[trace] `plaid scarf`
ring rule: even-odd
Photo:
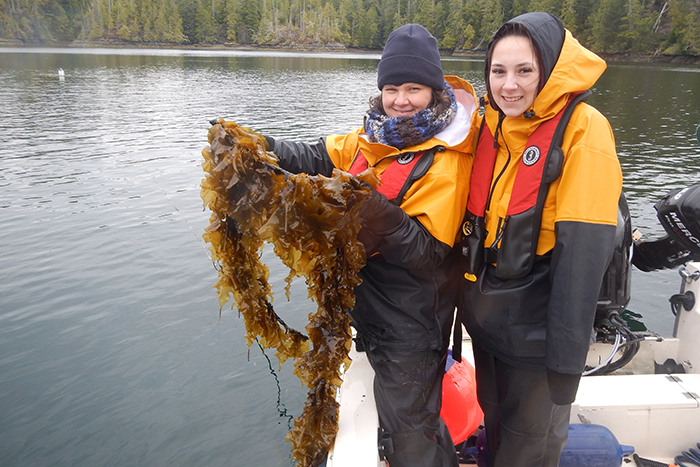
[[[425,109],[409,117],[390,117],[377,110],[369,111],[365,120],[364,129],[371,142],[380,143],[401,149],[417,145],[430,139],[441,131],[453,121],[457,112],[457,104],[454,92],[447,82],[445,87],[452,104],[442,112],[438,112],[436,106]]]

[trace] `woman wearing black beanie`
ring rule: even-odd
[[[325,136],[314,144],[280,141],[268,137],[269,149],[279,157],[280,166],[291,172],[330,175],[335,168],[355,174],[373,166],[383,182],[363,206],[360,239],[366,248],[367,264],[360,272],[362,283],[355,289],[356,303],[350,312],[358,335],[357,346],[364,349],[375,372],[374,391],[381,433],[379,451],[392,467],[457,467],[458,461],[449,432],[440,417],[442,383],[455,305],[455,296],[447,287],[449,273],[446,259],[454,242],[466,204],[472,162],[470,129],[477,104],[472,86],[461,78],[443,75],[437,41],[426,29],[417,24],[407,24],[390,33],[378,67],[377,81],[381,94],[372,99],[362,127],[348,134]],[[460,93],[459,103],[454,93]]]

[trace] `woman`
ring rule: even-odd
[[[466,271],[459,314],[473,341],[479,401],[484,413],[490,466],[556,466],[568,434],[569,413],[586,360],[601,281],[613,250],[622,177],[611,128],[604,116],[586,103],[577,103],[605,70],[605,62],[579,44],[558,18],[544,12],[523,14],[505,23],[489,42],[485,72],[487,88],[484,117],[477,144],[468,205],[459,251],[464,255]]]
[[[334,167],[356,175],[369,166],[376,168],[383,183],[363,205],[360,238],[367,252],[367,264],[360,272],[363,282],[356,289],[356,304],[351,313],[358,336],[358,347],[364,348],[375,373],[374,390],[380,425],[380,449],[392,467],[457,466],[458,462],[452,440],[440,416],[442,382],[455,304],[454,293],[447,293],[447,256],[457,236],[468,193],[472,140],[469,130],[476,115],[477,102],[471,85],[457,77],[444,77],[436,39],[419,24],[407,24],[390,33],[378,67],[378,86],[382,94],[371,100],[364,126],[346,135],[330,135],[313,144],[278,141],[268,137],[269,149],[279,157],[280,166],[295,173],[331,175]],[[466,107],[455,99],[455,92],[468,95]]]

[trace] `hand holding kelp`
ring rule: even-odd
[[[278,166],[274,154],[268,152],[265,138],[232,122],[220,119],[212,123],[208,136],[209,146],[203,150],[205,178],[202,182],[201,195],[205,206],[212,210],[211,223],[204,235],[220,275],[216,286],[221,307],[232,297],[245,322],[248,345],[258,338],[263,348],[275,348],[281,366],[288,358],[295,358],[295,373],[310,390],[302,415],[295,419],[294,427],[286,437],[292,444],[293,456],[302,467],[318,465],[322,462],[336,435],[338,406],[334,396],[341,383],[341,367],[350,363],[348,355],[351,344],[350,318],[347,312],[355,304],[354,288],[361,282],[357,272],[365,265],[365,250],[356,237],[361,227],[358,212],[362,203],[370,194],[370,187],[346,172],[334,171],[332,178],[287,173]],[[259,260],[264,243],[273,243],[275,253],[290,270],[286,283],[287,299],[292,279],[296,276],[304,276],[311,297],[319,307],[310,316],[305,335],[288,327],[273,309],[268,267]]]

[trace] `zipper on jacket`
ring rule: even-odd
[[[511,159],[511,153],[509,148],[505,139],[502,140],[507,152],[507,159],[499,174],[495,178],[490,188],[489,194],[487,199],[485,211],[490,211],[490,206],[495,188],[500,179],[504,174],[510,163]],[[491,252],[496,251],[499,243],[503,236],[506,223],[507,223],[507,219],[499,218],[498,223],[495,241],[487,248]],[[499,134],[502,130],[502,124],[506,115],[499,111],[499,118],[495,133],[494,134],[494,148],[498,148],[498,140]]]
[[[495,237],[494,241],[488,249],[489,251],[489,258],[493,254],[498,250],[498,245],[503,237],[505,230],[509,217],[507,216],[504,218],[499,218],[496,237]],[[491,262],[495,262],[495,258],[494,261],[488,261]]]
[[[505,164],[499,174],[495,178],[490,188],[485,207],[485,210],[490,210],[490,206],[492,198],[495,188],[499,180],[505,172],[510,162],[511,158],[511,154],[508,146],[504,138],[504,144],[507,151],[508,156]],[[505,114],[499,112],[499,120],[496,129],[494,133],[494,148],[498,148],[498,140],[499,132],[502,128],[502,123],[505,117]]]

